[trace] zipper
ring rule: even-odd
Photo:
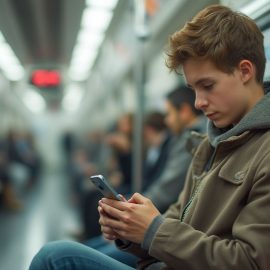
[[[198,193],[201,188],[201,183],[203,178],[206,174],[206,172],[203,172],[202,175],[198,176],[194,176],[194,178],[196,182],[195,186],[193,190],[191,198],[189,200],[185,206],[182,213],[182,214],[180,218],[181,223],[189,212],[195,197]]]
[[[180,220],[182,222],[190,210],[192,203],[193,202],[195,197],[201,189],[201,184],[202,180],[211,168],[213,164],[214,160],[216,156],[217,148],[213,148],[213,152],[205,166],[204,170],[202,174],[198,176],[199,175],[194,175],[193,177],[195,180],[195,186],[193,189],[192,194],[189,200],[185,206],[181,215]]]

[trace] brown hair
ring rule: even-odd
[[[217,68],[227,73],[232,73],[242,59],[250,60],[256,66],[256,79],[259,83],[263,82],[266,58],[265,57],[263,41],[263,36],[260,30],[254,21],[247,16],[238,12],[234,11],[227,7],[220,5],[211,5],[201,11],[189,22],[187,22],[183,28],[172,35],[170,39],[168,54],[167,65],[170,69],[177,72],[184,62],[190,58],[195,58],[208,59],[214,63]]]

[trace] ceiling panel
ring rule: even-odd
[[[21,1],[15,0],[0,0],[0,29],[7,40],[24,66],[31,65],[37,66],[56,65],[68,65],[79,27],[82,11],[85,5],[85,0],[25,0]]]

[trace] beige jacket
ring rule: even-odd
[[[139,264],[139,269],[143,269],[157,259],[164,262],[167,266],[161,269],[188,270],[243,270],[258,269],[263,270],[270,269],[270,131],[259,130],[245,132],[238,136],[233,136],[225,141],[218,144],[210,170],[205,173],[205,161],[210,159],[213,154],[208,139],[204,140],[197,150],[189,171],[185,187],[177,203],[171,206],[165,214],[165,218],[153,236],[148,252],[150,256],[134,245],[129,246],[129,250],[143,258]]]

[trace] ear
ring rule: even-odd
[[[244,83],[248,81],[252,78],[256,76],[255,66],[253,65],[251,61],[247,60],[241,60],[238,67],[239,67],[240,75]]]

